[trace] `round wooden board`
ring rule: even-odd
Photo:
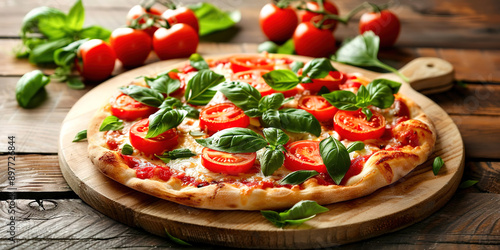
[[[78,101],[69,112],[63,123],[59,140],[59,155],[60,167],[64,177],[76,194],[91,206],[110,217],[127,225],[139,227],[157,235],[166,236],[165,230],[174,236],[187,241],[233,247],[256,248],[309,248],[328,247],[366,239],[403,228],[423,219],[442,207],[456,191],[463,172],[464,160],[463,142],[456,126],[446,112],[433,102],[404,83],[401,91],[421,106],[435,124],[438,134],[438,138],[434,154],[423,164],[393,185],[383,188],[368,196],[350,201],[328,205],[329,212],[321,214],[300,226],[288,226],[283,229],[277,228],[270,223],[257,211],[217,211],[192,208],[167,201],[133,190],[114,181],[101,174],[88,158],[86,142],[71,143],[77,132],[86,129],[88,122],[96,112],[120,86],[126,85],[137,76],[152,75],[162,72],[186,60],[171,60],[151,64],[119,75],[96,87]],[[383,77],[397,79],[391,74],[384,75],[350,66],[335,64],[336,69],[350,73],[359,72],[369,78]],[[436,155],[444,159],[445,165],[436,177],[432,172],[432,161]],[[309,58],[290,56],[294,59],[309,60]]]

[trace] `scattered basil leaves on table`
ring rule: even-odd
[[[165,229],[165,232],[168,238],[175,243],[180,245],[187,246],[193,246],[189,243],[185,242],[185,241],[180,239],[173,236]]]
[[[87,130],[81,130],[83,131],[79,131],[75,136],[72,142],[78,142],[87,138]]]
[[[106,117],[101,124],[100,128],[99,129],[100,132],[106,131],[110,131],[120,130],[124,128],[123,122],[121,120],[120,121],[118,117],[112,115],[107,117]]]
[[[299,225],[315,217],[317,214],[327,212],[330,210],[325,207],[321,206],[314,201],[304,200],[297,203],[291,208],[283,212],[278,213],[278,212],[270,210],[261,210],[261,214],[273,224],[278,227],[282,228],[287,225]]]
[[[479,182],[478,180],[467,180],[463,182],[459,185],[460,190],[461,189],[463,189],[471,187]]]
[[[241,20],[241,13],[238,11],[223,11],[211,4],[206,2],[202,2],[194,5],[189,5],[188,8],[192,10],[197,18],[199,23],[199,35],[203,36],[219,31],[227,29],[233,26]]]
[[[172,160],[180,158],[189,158],[193,156],[196,156],[196,154],[190,150],[185,148],[183,149],[176,149],[169,151],[165,152],[161,155],[154,155],[166,163],[170,162]]]
[[[444,164],[444,162],[442,158],[438,156],[438,157],[435,158],[432,165],[432,169],[435,176],[436,176]]]
[[[50,77],[46,76],[39,70],[34,70],[22,76],[19,80],[16,85],[16,99],[19,105],[24,108],[32,108],[38,106],[45,99],[46,95],[45,87],[50,81]]]
[[[133,153],[133,147],[129,144],[127,143],[123,145],[121,152],[124,155],[132,155]]]

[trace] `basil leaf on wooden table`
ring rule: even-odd
[[[266,146],[268,143],[263,137],[252,130],[247,128],[230,128],[219,131],[210,137],[205,139],[196,139],[196,142],[203,146],[214,150],[226,152],[231,153],[248,153],[255,152],[260,149]]]
[[[165,229],[166,234],[169,239],[175,243],[183,246],[192,246],[191,244],[186,242],[186,241],[180,239],[173,236]]]
[[[208,64],[199,53],[193,53],[189,58],[190,65],[194,68],[198,70],[209,69],[209,65]]]
[[[282,185],[287,185],[285,184],[293,185],[297,185],[301,184],[310,178],[315,176],[319,174],[319,172],[312,170],[299,170],[291,173],[286,176],[282,179],[280,180],[279,184]]]
[[[108,41],[111,34],[111,31],[107,29],[100,26],[94,25],[95,26],[90,26],[82,29],[82,30],[78,32],[78,36],[82,39],[86,38],[93,39],[100,39],[106,41]]]
[[[16,85],[16,99],[19,105],[24,108],[32,108],[40,104],[43,100],[46,94],[45,90],[45,86],[50,82],[50,77],[46,76],[39,70],[35,70],[30,72],[23,75],[19,80]]]
[[[188,149],[173,149],[175,150],[165,152],[161,155],[154,155],[166,163],[170,162],[170,160],[172,160],[180,158],[189,158],[193,156],[195,156],[197,155],[190,150]]]
[[[218,85],[225,80],[225,77],[214,72],[210,70],[202,70],[197,73],[189,80],[185,90],[185,96],[186,102],[195,105],[204,105],[208,104],[213,97],[217,91],[212,88]]]
[[[87,138],[87,130],[81,130],[83,131],[79,131],[75,136],[72,142],[78,142]]]
[[[77,31],[81,30],[83,26],[85,18],[85,11],[81,0],[78,0],[72,7],[69,12],[66,19],[66,24],[68,28],[72,30]]]
[[[314,218],[316,214],[327,212],[330,211],[325,207],[321,206],[314,201],[304,200],[297,203],[290,209],[280,213],[273,211],[269,210],[265,210],[261,211],[261,214],[272,223],[278,227],[283,227],[288,224],[293,225],[299,225],[310,219]]]
[[[53,63],[54,61],[54,52],[58,49],[63,47],[71,43],[73,39],[67,38],[62,38],[55,40],[44,43],[39,45],[32,49],[29,58],[30,63],[36,64]]]
[[[261,99],[261,95],[259,91],[249,84],[245,82],[225,82],[220,85],[221,86],[217,89],[224,94],[230,101],[243,110],[248,110],[253,108],[257,108]]]
[[[202,2],[195,5],[188,6],[195,14],[199,22],[199,35],[203,36],[217,31],[224,30],[233,26],[240,21],[241,17],[241,13],[238,11],[234,11],[226,12],[221,10],[215,6],[209,3]]]
[[[103,120],[103,121],[99,129],[100,132],[106,131],[110,131],[120,130],[124,128],[123,123],[118,117],[112,115],[107,117]]]
[[[165,108],[167,109],[161,109],[149,117],[149,128],[145,138],[153,138],[169,130],[178,126],[183,121],[187,114],[187,112],[183,110],[175,109],[171,109]]]
[[[327,172],[338,186],[342,180],[349,169],[350,165],[350,159],[349,154],[347,150],[343,144],[339,141],[331,136],[321,141],[319,146],[320,154],[327,169]]]
[[[440,170],[444,164],[444,162],[442,158],[438,156],[438,157],[435,158],[433,162],[432,167],[434,175],[437,175]]]
[[[131,97],[135,100],[140,102],[146,105],[154,107],[158,107],[163,103],[164,99],[163,95],[159,92],[153,89],[135,85],[128,85],[130,86],[122,87],[121,86],[120,91],[127,95]]]

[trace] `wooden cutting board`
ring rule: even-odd
[[[185,63],[185,60],[170,60],[151,64],[119,75],[98,86],[80,99],[69,112],[63,123],[59,140],[59,156],[60,166],[64,177],[72,189],[88,204],[111,218],[131,226],[138,227],[157,235],[166,236],[165,230],[174,236],[193,243],[250,248],[308,248],[329,247],[365,239],[394,231],[408,226],[425,218],[443,206],[456,191],[463,172],[464,160],[464,151],[462,139],[456,126],[446,112],[429,99],[411,88],[408,84],[404,84],[401,91],[419,104],[435,124],[438,134],[438,138],[434,154],[423,164],[399,181],[368,196],[350,201],[328,205],[330,211],[322,214],[300,226],[288,226],[283,229],[277,228],[270,223],[257,211],[216,211],[192,208],[163,200],[138,192],[122,185],[106,177],[97,170],[88,158],[86,142],[71,143],[77,132],[87,128],[88,121],[119,87],[127,84],[137,76],[155,74]],[[421,58],[411,62],[401,70],[408,77],[415,88],[434,91],[449,88],[453,75],[453,69],[449,63],[437,58]],[[382,74],[344,65],[334,64],[335,68],[348,73],[359,72],[369,78],[383,77],[401,81],[394,74]],[[432,160],[437,156],[443,157],[445,164],[437,176],[432,173]],[[309,60],[309,58],[290,56],[294,59]]]

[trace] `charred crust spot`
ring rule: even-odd
[[[106,164],[112,164],[116,162],[117,162],[115,155],[113,152],[106,151],[98,160]]]
[[[391,167],[387,161],[389,161],[395,159],[399,159],[403,158],[407,159],[409,158],[418,159],[418,156],[413,154],[402,152],[394,151],[390,151],[392,152],[380,152],[379,154],[380,158],[375,162],[376,166],[382,174],[387,182],[387,184],[391,182],[394,176],[394,174]]]

